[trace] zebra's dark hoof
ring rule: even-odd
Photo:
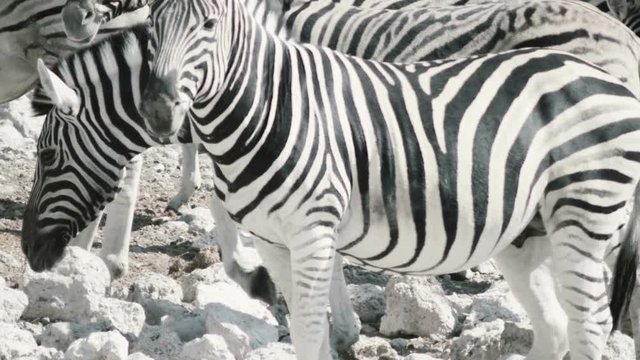
[[[250,296],[257,299],[261,300],[270,305],[275,304],[277,299],[277,295],[275,286],[268,273],[268,272],[264,266],[259,266],[251,273]]]

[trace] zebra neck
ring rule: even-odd
[[[195,103],[191,113],[194,123],[194,133],[200,142],[207,144],[207,148],[217,162],[228,164],[247,154],[251,147],[265,138],[274,126],[282,127],[291,118],[282,114],[291,98],[290,89],[286,89],[289,79],[287,56],[282,55],[289,49],[285,42],[266,30],[241,6],[236,1],[235,18],[229,18],[233,25],[227,28],[233,29],[230,35],[229,59],[220,91],[205,95]]]

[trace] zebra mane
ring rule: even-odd
[[[146,61],[147,42],[149,38],[149,29],[148,25],[143,24],[134,27],[101,40],[64,58],[55,66],[51,70],[73,88],[75,87],[76,81],[69,70],[74,68],[73,62],[77,59],[84,63],[86,58],[99,58],[107,74],[112,74],[117,72],[120,65],[116,58],[119,54],[126,58],[132,55],[143,53],[142,60]],[[33,96],[31,102],[32,111],[35,116],[46,114],[55,106],[39,82],[33,92]]]

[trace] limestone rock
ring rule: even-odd
[[[246,360],[270,360],[274,359],[283,360],[296,360],[295,352],[293,346],[289,344],[277,342],[273,342],[275,343],[270,343],[263,347],[254,350],[248,353],[243,359]]]
[[[632,338],[618,331],[612,333],[607,342],[607,346],[603,355],[602,360],[628,360],[635,359],[635,347],[634,342]]]
[[[209,208],[201,207],[194,207],[196,208],[184,209],[181,211],[183,215],[181,216],[179,220],[184,222],[189,225],[189,231],[199,234],[203,234],[209,232],[214,228],[215,224]]]
[[[350,351],[354,359],[363,360],[395,360],[399,359],[397,352],[393,349],[388,341],[382,338],[376,337],[369,337],[361,335],[359,341],[352,345]]]
[[[346,287],[354,309],[361,321],[367,323],[378,323],[384,314],[385,308],[384,289],[380,286],[369,284],[365,284],[359,285],[355,284],[351,284]]]
[[[165,300],[180,304],[182,300],[182,289],[178,283],[173,279],[167,276],[156,273],[145,273],[136,279],[130,288],[129,300],[143,304],[147,300]]]
[[[98,332],[90,334],[88,337],[76,340],[71,344],[65,353],[65,360],[126,360],[128,356],[128,342],[121,334],[116,331],[110,331],[108,332]]]
[[[10,323],[0,323],[0,359],[15,359],[33,354],[38,346],[33,336],[27,331],[19,328],[16,324]]]
[[[207,292],[209,304],[205,306],[207,332],[222,335],[236,358],[241,358],[249,351],[260,347],[270,342],[278,341],[278,325],[274,317],[260,301],[249,298],[245,292],[232,285],[224,283],[218,283],[214,285],[203,285],[198,288],[205,286],[210,287]]]
[[[16,322],[21,316],[28,304],[28,300],[27,296],[24,292],[6,287],[2,284],[0,284],[0,322]]]
[[[497,319],[517,323],[528,323],[529,321],[525,311],[513,296],[505,282],[497,283],[484,293],[478,294],[473,297],[473,303],[470,311],[463,325],[464,329],[468,329],[474,327],[481,322],[491,322]]]
[[[196,288],[199,284],[210,285],[220,282],[225,282],[231,284],[236,284],[226,274],[223,264],[219,263],[204,269],[197,269],[181,278],[181,283],[183,294],[183,302],[192,302],[196,300]]]
[[[68,247],[61,261],[49,271],[37,273],[27,269],[23,278],[22,286],[29,299],[29,303],[23,315],[26,318],[40,318],[47,317],[55,320],[74,321],[84,318],[92,300],[105,294],[110,282],[110,273],[103,261],[98,257],[78,247]]]
[[[145,325],[139,337],[133,344],[131,351],[134,352],[143,352],[155,360],[171,360],[178,359],[178,356],[182,348],[182,342],[178,335],[173,331],[160,326]]]
[[[380,333],[387,336],[404,335],[431,336],[438,336],[443,337],[449,335],[454,329],[456,325],[456,319],[454,312],[437,280],[432,277],[394,277],[388,283],[385,290],[386,309],[380,325]]]
[[[183,360],[235,360],[235,358],[228,348],[224,338],[218,335],[207,334],[200,338],[191,341],[185,344],[179,358]]]
[[[128,360],[155,360],[141,352],[135,352],[137,353],[130,354],[127,359]]]

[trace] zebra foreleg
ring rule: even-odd
[[[96,236],[99,224],[101,220],[103,212],[100,212],[97,218],[92,222],[83,230],[79,233],[70,241],[69,246],[76,246],[84,249],[90,251]]]
[[[534,338],[532,347],[526,357],[527,360],[561,360],[568,349],[567,324],[567,317],[556,296],[555,284],[550,267],[551,263],[549,239],[544,236],[528,238],[520,248],[510,245],[494,258],[498,267],[502,272],[514,295],[526,311],[530,319],[534,333]],[[516,359],[513,355],[503,359]]]
[[[330,301],[332,317],[331,332],[330,334],[331,348],[339,352],[344,351],[358,340],[361,327],[359,320],[357,319],[347,291],[342,265],[342,256],[336,252],[334,262],[330,294]]]
[[[179,208],[187,202],[193,194],[201,185],[201,176],[199,167],[198,152],[198,144],[182,144],[182,159],[181,161],[182,175],[179,192],[168,203],[166,210],[172,210],[177,212]]]
[[[246,251],[241,243],[238,239],[239,234],[236,225],[229,216],[222,203],[214,193],[211,198],[210,205],[210,210],[216,224],[217,240],[220,250],[226,274],[239,285],[252,297],[262,300],[271,305],[275,303],[277,294],[275,287],[267,271],[263,266],[259,266],[249,269],[239,264],[236,258],[236,252],[239,257],[245,256],[242,253]]]
[[[329,337],[328,321],[326,310],[330,302],[330,290],[333,271],[335,252],[335,234],[333,229],[325,226],[313,226],[299,232],[292,238],[287,240],[287,244],[290,250],[291,268],[291,301],[287,303],[291,314],[291,330],[292,340],[298,360],[324,360],[330,358]]]
[[[121,277],[128,272],[128,253],[132,226],[139,185],[143,159],[142,155],[137,155],[127,164],[121,190],[107,208],[107,219],[104,230],[104,237],[103,246],[100,255],[105,262],[111,273],[113,279]]]
[[[291,312],[293,301],[293,291],[292,268],[291,263],[292,257],[289,249],[262,241],[256,241],[256,248],[263,259],[264,263],[276,285],[280,290]],[[291,335],[296,351],[297,359],[339,359],[338,354],[331,348],[329,338],[327,332],[318,338],[324,339],[319,349],[321,354],[331,354],[331,357],[323,357],[315,358],[317,352],[310,356],[311,353],[305,352],[297,345],[294,334],[295,330],[290,326]],[[345,309],[344,304],[340,304],[336,310],[341,314],[341,309]],[[323,318],[326,324],[326,304],[323,308]],[[341,301],[349,303],[348,309],[351,310],[349,299]],[[337,319],[334,318],[334,321],[345,317],[339,314]],[[332,283],[331,295],[334,296]],[[332,300],[331,302],[332,310],[334,305]],[[292,317],[291,325],[295,321]],[[346,285],[341,286],[346,289]]]

